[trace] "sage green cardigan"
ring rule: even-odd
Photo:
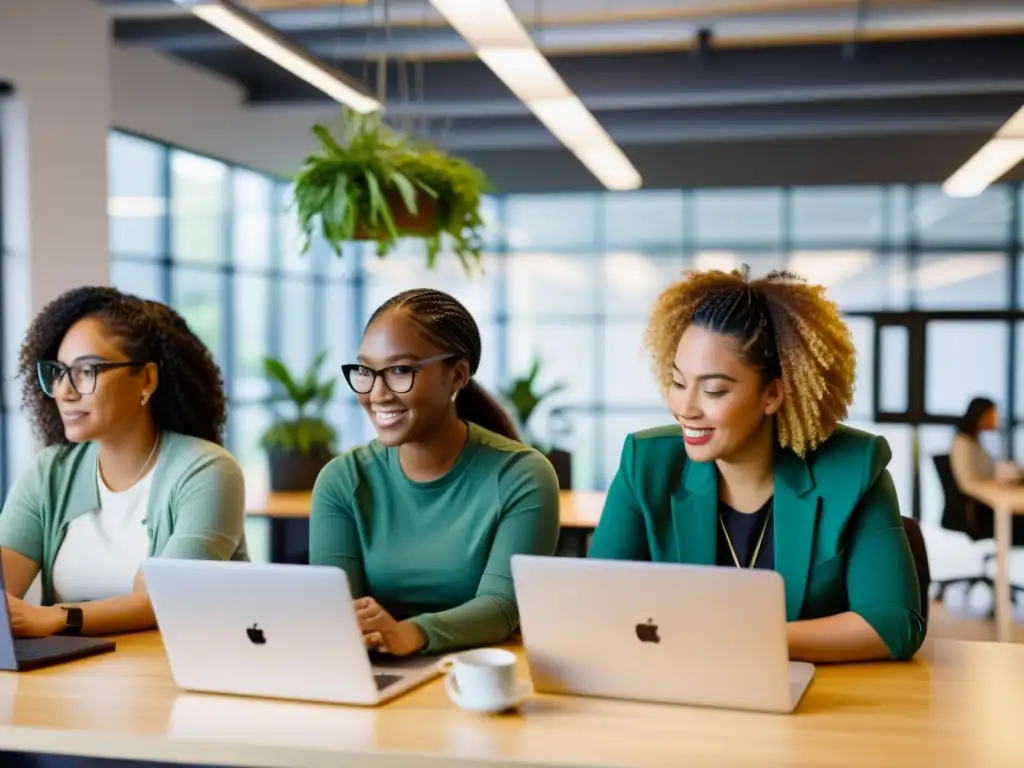
[[[150,557],[221,560],[248,560],[245,538],[245,495],[243,474],[236,460],[224,448],[205,440],[166,431],[155,468],[146,517]],[[18,552],[41,566],[43,605],[53,604],[52,570],[70,522],[81,515],[100,508],[97,468],[99,447],[96,443],[53,445],[42,450],[13,486],[0,513],[0,546]]]

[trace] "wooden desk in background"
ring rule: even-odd
[[[442,681],[435,680],[381,707],[365,708],[186,693],[174,686],[158,632],[121,637],[116,653],[29,673],[0,673],[0,750],[141,760],[248,766],[410,768],[474,764],[533,766],[570,762],[591,766],[788,766],[863,765],[1008,767],[1024,765],[1024,741],[1017,730],[1024,703],[1024,645],[931,640],[913,662],[822,666],[795,715],[776,715],[574,697],[533,696],[515,713],[489,718],[460,711],[447,699]]]
[[[286,562],[294,560],[308,547],[308,524],[311,492],[278,492],[254,491],[249,493],[247,500],[247,512],[249,516],[267,518],[270,526],[271,562]],[[603,492],[562,490],[560,494],[560,521],[562,538],[571,541],[576,555],[585,556],[590,535],[600,519],[605,497]]]
[[[996,568],[994,582],[994,605],[997,642],[1009,642],[1012,634],[1013,609],[1008,570],[1009,553],[1012,546],[1012,520],[1014,514],[1024,514],[1024,484],[1008,485],[994,480],[980,484],[970,495],[994,510],[994,537],[996,552]]]

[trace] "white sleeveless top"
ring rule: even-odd
[[[152,469],[132,487],[120,492],[111,491],[101,477],[97,463],[97,481],[101,508],[84,514],[70,522],[53,567],[52,581],[56,603],[82,602],[130,594],[138,571],[149,550],[149,539],[146,521],[148,504],[154,473]]]

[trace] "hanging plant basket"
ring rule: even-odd
[[[432,269],[443,246],[458,258],[466,274],[480,270],[484,223],[480,211],[482,195],[491,188],[486,176],[475,166],[383,125],[380,114],[363,115],[350,110],[342,110],[342,127],[336,134],[320,123],[310,129],[319,141],[319,149],[308,156],[294,183],[293,196],[306,252],[317,231],[340,257],[345,241],[376,241],[378,256],[386,256],[402,237],[416,237],[426,241],[428,267]]]
[[[438,208],[435,199],[425,194],[419,194],[416,198],[416,212],[410,212],[399,194],[392,192],[384,195],[384,202],[390,209],[395,229],[400,237],[412,237],[427,238],[436,234],[440,230]],[[375,228],[360,218],[352,238],[361,241],[377,241],[388,238],[390,233],[381,221]]]

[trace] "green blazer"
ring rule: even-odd
[[[920,589],[913,558],[902,523],[893,481],[886,467],[892,454],[884,438],[842,426],[823,444],[802,459],[787,449],[776,451],[773,524],[775,565],[784,580],[787,620],[812,619],[852,611],[863,617],[877,632],[895,659],[909,659],[921,647],[925,634]],[[626,438],[617,474],[609,489],[601,519],[593,537],[588,557],[715,565],[719,476],[713,462],[688,462],[679,425],[641,431]]]

